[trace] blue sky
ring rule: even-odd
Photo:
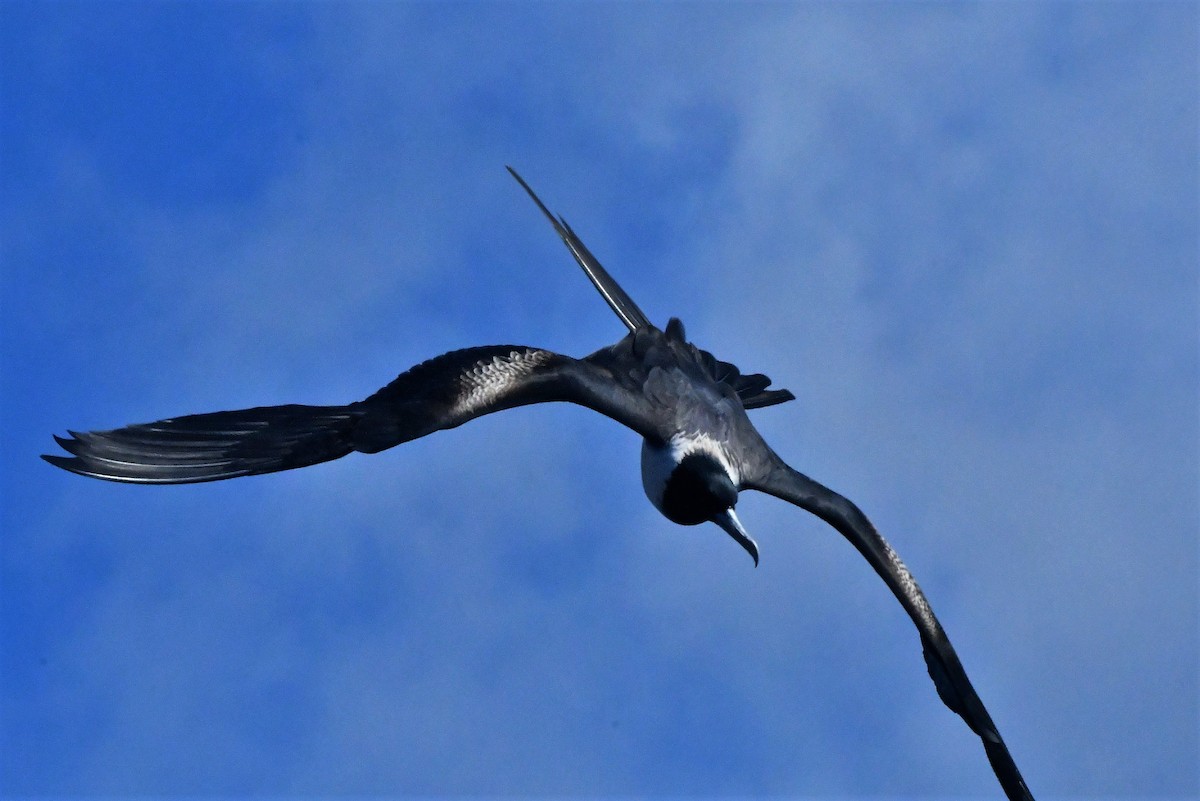
[[[8,796],[573,796],[1000,797],[978,741],[935,697],[910,622],[854,549],[817,520],[767,497],[743,496],[738,512],[763,549],[758,570],[717,527],[675,528],[641,494],[636,436],[583,409],[546,406],[502,414],[389,451],[289,473],[192,487],[150,488],[86,481],[39,462],[56,432],[105,428],[192,412],[291,402],[340,403],[363,397],[412,364],[455,347],[514,341],[583,356],[623,333],[503,166],[513,163],[578,232],[656,322],[678,314],[695,342],[794,391],[798,402],[755,413],[762,433],[794,465],[858,501],[917,574],[1038,798],[1197,796],[1200,726],[1198,331],[1197,10],[1194,4],[104,4],[0,5],[0,207],[3,448],[0,452],[0,785]]]

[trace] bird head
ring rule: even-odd
[[[660,448],[645,442],[643,447],[642,462],[643,483],[647,496],[658,510],[671,521],[683,525],[696,525],[706,522],[716,523],[750,554],[757,567],[758,551],[755,541],[744,530],[734,512],[738,496],[738,489],[727,468],[710,453],[698,448],[681,454],[679,449],[670,445]]]

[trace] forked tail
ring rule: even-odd
[[[551,223],[588,277],[612,309],[632,332],[651,325],[646,316],[628,295],[603,267],[572,230],[563,217],[552,214],[530,187],[512,167],[508,165],[508,170],[529,195]]]

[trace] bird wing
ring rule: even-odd
[[[692,358],[712,380],[729,386],[738,396],[744,408],[748,410],[769,406],[793,400],[795,396],[787,389],[769,389],[772,380],[764,374],[742,374],[736,365],[718,359],[709,352],[687,341],[685,327],[678,318],[670,318],[665,333],[668,340],[673,340],[680,348],[685,348]]]
[[[967,676],[957,654],[914,578],[895,552],[863,513],[849,500],[793,469],[772,453],[769,461],[753,480],[743,479],[743,486],[771,494],[816,515],[839,531],[867,560],[888,586],[912,619],[920,634],[928,671],[943,702],[961,717],[982,740],[990,764],[1010,801],[1032,801],[1032,796],[998,730]]]
[[[650,325],[648,318],[620,286],[602,266],[574,232],[563,217],[552,214],[526,182],[510,165],[507,169],[525,190],[551,223],[585,273],[612,309],[632,332]]]
[[[358,417],[350,407],[285,405],[184,416],[107,431],[69,432],[69,437],[54,436],[57,443],[71,455],[41,455],[50,464],[81,475],[121,482],[153,484],[198,483],[301,467],[345,456],[353,450],[351,433]]]
[[[439,430],[455,427],[482,415],[527,404],[556,401],[571,402],[593,409],[647,436],[657,431],[646,402],[613,380],[602,367],[534,347],[501,345],[479,347],[451,352],[417,365],[363,401],[343,406],[286,405],[189,415],[107,431],[76,433],[54,439],[71,455],[43,455],[48,463],[78,474],[115,481],[162,484],[204,482],[302,467],[338,458],[354,451],[374,453]]]

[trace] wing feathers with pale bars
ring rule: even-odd
[[[744,482],[744,487],[762,491],[794,504],[819,517],[840,532],[867,560],[888,586],[912,619],[919,632],[928,671],[943,702],[962,718],[981,739],[993,770],[1010,801],[1032,801],[1032,796],[996,726],[970,681],[957,654],[914,578],[892,548],[860,510],[849,500],[796,471],[772,453],[773,460],[760,475]]]
[[[365,400],[343,406],[284,405],[183,416],[106,431],[75,433],[55,439],[71,456],[43,455],[49,463],[82,475],[116,481],[163,484],[204,482],[291,469],[340,458],[354,451],[374,453],[439,430],[453,428],[479,416],[527,404],[556,401],[576,403],[606,415],[638,431],[653,433],[644,404],[585,362],[537,348],[502,345],[458,350],[419,364]]]

